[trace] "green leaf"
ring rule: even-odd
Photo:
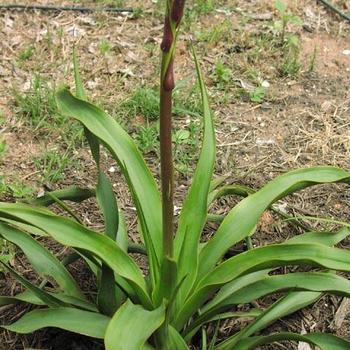
[[[24,204],[14,203],[5,204],[0,202],[0,217],[14,219],[34,226],[43,230],[61,244],[79,249],[85,250],[97,256],[118,274],[129,282],[139,297],[141,302],[148,306],[152,305],[150,300],[142,273],[139,268],[133,260],[109,238],[91,230],[70,219],[61,217],[42,209],[29,206]]]
[[[119,224],[119,216],[117,203],[115,197],[112,186],[109,180],[105,174],[101,170],[98,177],[98,181],[96,193],[97,200],[103,214],[105,222],[105,234],[113,240],[116,240]]]
[[[282,15],[286,12],[287,8],[287,5],[282,2],[283,1],[277,0],[275,2],[275,6],[276,8],[280,13]]]
[[[346,350],[350,349],[350,342],[346,340],[331,334],[321,333],[315,333],[303,335],[292,333],[283,332],[267,336],[260,336],[248,338],[242,340],[237,344],[230,350],[245,350],[256,349],[258,346],[286,340],[299,341],[308,343],[316,346],[322,350]]]
[[[239,340],[250,336],[260,330],[265,328],[276,320],[303,308],[311,304],[317,300],[322,296],[322,293],[316,292],[292,292],[280,299],[267,309],[252,322],[239,332],[223,341],[217,348],[217,350],[232,350]]]
[[[18,246],[23,252],[38,274],[44,277],[49,277],[56,281],[60,288],[68,295],[82,299],[86,299],[79,287],[71,275],[53,254],[52,254],[28,234],[14,228],[4,223],[0,223],[0,236],[10,242]]]
[[[163,305],[156,309],[151,311],[145,310],[141,305],[135,305],[128,299],[117,311],[108,325],[105,337],[105,344],[106,350],[141,350],[148,339],[161,325],[164,321],[165,317],[165,307]]]
[[[96,192],[96,197],[103,214],[105,223],[105,234],[113,240],[116,240],[119,224],[119,217],[117,204],[111,183],[105,174],[101,171],[99,171],[98,182]],[[99,309],[105,314],[109,316],[113,315],[117,308],[119,303],[116,297],[114,271],[104,264],[103,263],[102,267],[97,300],[98,300]]]
[[[216,200],[224,196],[231,195],[236,195],[244,197],[246,197],[251,194],[255,193],[256,192],[252,189],[246,186],[240,185],[224,185],[224,186],[215,189],[215,190],[211,191],[208,197],[208,206],[214,202]]]
[[[136,146],[130,137],[121,127],[116,121],[111,118],[103,111],[97,107],[83,100],[76,98],[66,89],[57,92],[57,103],[62,114],[74,117],[78,120],[106,146],[111,152],[118,162],[123,171],[125,166],[129,174],[129,179],[128,184],[133,193],[137,193],[139,202],[149,227],[152,228],[151,232],[152,240],[159,262],[162,255],[162,235],[161,202],[159,192],[155,181]]]
[[[100,150],[99,139],[92,134],[86,127],[85,129],[85,135],[90,146],[91,152],[98,168],[98,181],[96,191],[96,197],[100,208],[104,216],[105,228],[105,234],[113,240],[116,240],[119,226],[119,217],[118,208],[112,185],[107,177],[100,168]],[[97,298],[97,301],[100,311],[106,315],[112,316],[120,303],[121,303],[121,297],[117,298],[114,273],[112,269],[103,263],[101,269],[101,273],[99,277],[99,286]],[[87,101],[87,97],[80,76],[79,64],[75,49],[73,52],[74,70],[76,91],[77,97]]]
[[[195,280],[198,267],[198,249],[200,236],[206,222],[207,214],[207,200],[214,168],[215,156],[216,151],[214,127],[209,104],[208,97],[198,60],[193,49],[194,60],[196,65],[197,77],[199,84],[201,93],[204,123],[203,141],[201,151],[190,189],[184,202],[181,212],[177,231],[174,244],[175,256],[178,262],[178,281],[182,280],[184,276],[187,276],[178,293],[178,303],[181,305],[185,299]]]
[[[189,333],[197,326],[209,319],[218,312],[231,308],[230,297],[243,288],[251,285],[263,278],[267,277],[270,269],[268,269],[251,273],[235,279],[231,282],[225,284],[215,296],[214,298],[207,303],[205,305],[201,310],[201,315],[195,319],[193,323],[187,328],[185,333],[187,338]],[[329,246],[333,246],[335,245],[347,237],[350,233],[350,228],[344,227],[335,233],[327,232],[309,232],[293,237],[285,242],[284,244],[308,243],[314,243],[323,244]]]
[[[289,22],[297,25],[302,25],[303,23],[302,19],[298,16],[294,15],[290,15],[288,19],[289,19]]]
[[[60,307],[62,308],[56,308],[35,310],[28,313],[14,323],[8,326],[1,326],[4,328],[13,332],[26,334],[31,333],[41,328],[54,327],[66,330],[95,338],[103,339],[110,319],[102,314],[71,308]]]
[[[258,318],[245,329],[240,332],[240,337],[250,335],[264,328],[275,320],[310,304],[317,300],[323,293],[307,292],[293,292],[278,301],[267,310]],[[225,298],[229,298],[229,296],[242,287],[249,285],[249,282],[254,283],[253,277],[257,281],[260,277],[264,275],[264,270],[243,276],[231,282],[223,287],[214,299],[207,304],[202,310],[210,315],[223,308],[217,307],[221,302],[221,307],[225,306]],[[285,242],[284,244],[309,243],[317,243],[332,246],[338,243],[348,236],[350,232],[349,228],[345,227],[335,233],[323,232],[308,232],[294,237]],[[233,336],[231,341],[233,345],[233,342],[237,336]],[[204,314],[199,317],[207,318],[205,314]],[[269,271],[270,270],[266,270],[265,274]],[[229,308],[229,301],[227,306]]]
[[[337,244],[343,240],[350,235],[350,227],[344,227],[337,232],[324,232],[314,231],[295,236],[287,240],[284,244],[295,244],[302,243],[300,244],[311,243],[315,243],[322,244],[328,246],[333,246]]]
[[[184,337],[185,341],[190,341],[191,339],[198,331],[204,324],[219,320],[229,319],[234,318],[254,318],[259,316],[263,312],[258,309],[253,309],[246,312],[235,312],[217,313],[215,309],[212,316],[206,316],[202,318],[202,314],[196,319],[195,319],[193,323],[182,332],[182,334]]]
[[[340,169],[332,167],[314,167],[289,172],[276,178],[267,184],[260,190],[244,199],[236,206],[231,210],[222,223],[215,234],[202,249],[200,254],[199,273],[199,278],[211,270],[230,247],[246,237],[254,233],[257,224],[260,217],[267,208],[273,203],[291,193],[313,185],[323,183],[341,182],[350,183],[350,174]]]
[[[169,257],[165,256],[163,260],[161,269],[160,274],[160,282],[156,286],[153,299],[154,301],[154,305],[158,306],[162,304],[164,298],[168,301],[172,299],[174,291],[176,290],[177,280],[177,265],[175,261]]]
[[[95,196],[95,190],[88,188],[82,188],[75,186],[67,188],[53,191],[35,199],[29,201],[28,203],[31,204],[41,206],[48,206],[56,202],[54,200],[50,194],[63,201],[67,200],[75,202],[81,202],[91,197]]]
[[[85,92],[81,78],[80,71],[79,62],[76,51],[75,46],[73,49],[73,58],[74,74],[75,82],[76,94],[78,98],[85,100],[87,100],[87,96]]]
[[[231,282],[224,285],[216,295],[200,310],[200,315],[188,326],[184,332],[186,339],[194,335],[193,330],[198,328],[201,324],[211,321],[215,315],[230,308],[230,304],[226,305],[226,300],[234,293],[242,288],[255,282],[256,281],[260,280],[263,276],[267,276],[269,270],[263,270],[261,271],[254,272],[235,279]]]
[[[208,298],[214,292],[221,286],[244,274],[251,272],[274,267],[298,264],[315,266],[319,266],[333,270],[346,271],[350,271],[350,252],[345,250],[329,247],[317,244],[281,244],[279,245],[272,245],[247,251],[231,258],[227,260],[211,271],[200,281],[194,292],[185,304],[176,321],[176,328],[180,329],[184,324]]]
[[[298,290],[326,292],[337,295],[348,296],[350,295],[350,281],[342,277],[340,277],[332,273],[323,273],[309,272],[307,273],[291,273],[284,275],[276,275],[264,277],[238,290],[230,295],[225,301],[225,305],[230,305],[230,306],[247,303],[273,293],[287,291],[298,291]]]
[[[184,339],[182,337],[177,331],[174,327],[170,326],[169,329],[170,346],[169,349],[184,350],[189,350],[189,348],[186,343]]]
[[[159,284],[160,266],[160,261],[157,256],[157,254],[152,237],[151,233],[152,229],[147,221],[141,205],[139,199],[139,194],[135,192],[134,188],[131,188],[132,195],[134,199],[135,205],[137,209],[139,222],[143,236],[147,251],[147,255],[149,260],[149,272],[150,278],[149,278],[151,286],[153,292]],[[129,183],[130,181],[130,176],[128,170],[124,165],[124,175]]]
[[[34,294],[36,298],[40,299],[44,304],[53,307],[66,306],[65,303],[60,300],[54,296],[48,293],[37,287],[33,284],[24,278],[20,275],[14,270],[12,268],[5,264],[0,262],[0,265],[8,271],[11,275],[14,278],[23,285],[23,286]]]
[[[220,177],[216,177],[212,179],[210,185],[209,192],[211,192],[217,189],[227,178],[227,176],[218,176]]]
[[[46,305],[46,303],[30,290],[27,290],[23,292],[11,297],[4,296],[0,296],[0,306],[18,303],[19,302],[42,306]],[[52,293],[44,292],[55,298],[59,300],[66,305],[72,305],[78,308],[84,309],[90,311],[96,312],[98,311],[95,305],[83,300],[72,297],[59,293]]]

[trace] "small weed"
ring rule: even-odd
[[[14,258],[15,254],[15,247],[8,241],[1,239],[0,240],[0,262],[6,264],[8,264]],[[0,271],[4,271],[3,270],[0,265]]]
[[[137,126],[137,131],[136,142],[138,147],[142,153],[146,154],[152,152],[158,152],[158,141],[159,129],[154,123],[153,125],[141,126]]]
[[[45,183],[54,183],[59,181],[65,178],[66,174],[65,173],[68,169],[73,167],[74,158],[71,151],[67,150],[63,153],[57,150],[49,150],[38,156],[33,159],[34,166],[41,172],[41,181]],[[74,167],[76,167],[77,162],[74,162]]]
[[[302,25],[302,20],[297,16],[291,13],[287,10],[287,5],[286,5],[282,2],[280,0],[276,0],[275,2],[275,6],[279,13],[280,19],[280,20],[274,22],[274,27],[275,31],[279,34],[280,38],[281,45],[283,45],[285,41],[286,37],[286,29],[289,23],[290,24]]]
[[[310,61],[308,70],[310,73],[315,71],[316,66],[317,52],[317,48],[315,45],[312,56]]]
[[[20,51],[19,55],[19,59],[22,61],[25,61],[30,59],[33,55],[35,51],[35,47],[34,46],[30,46]]]
[[[15,198],[30,198],[33,194],[35,190],[34,189],[34,188],[23,183],[23,181],[18,179],[12,179],[11,183],[6,181],[5,177],[1,176],[0,177],[0,195],[5,195],[7,194],[12,196]]]
[[[33,187],[29,186],[26,185],[21,182],[16,182],[8,185],[8,189],[10,190],[13,197],[18,198],[29,198],[33,196],[34,191]]]
[[[110,51],[112,47],[111,43],[106,39],[104,38],[98,43],[98,47],[99,49],[101,54],[104,55],[105,55],[110,52]]]
[[[5,154],[7,150],[7,145],[5,141],[0,138],[0,161],[1,161]]]
[[[300,46],[300,42],[298,37],[294,35],[289,37],[288,36],[288,40],[283,49],[284,49],[284,56],[282,65],[280,69],[281,74],[287,76],[295,76],[299,71],[301,67],[299,60]]]
[[[141,17],[144,13],[144,10],[140,7],[136,7],[138,8],[134,8],[132,13],[132,17],[133,19],[137,19]]]
[[[231,70],[226,66],[225,66],[223,62],[219,60],[219,61],[216,62],[215,67],[214,73],[212,76],[220,89],[224,87],[230,82],[232,77],[231,74]]]
[[[249,96],[251,101],[256,103],[260,103],[263,102],[264,98],[266,94],[266,88],[263,87],[263,86],[259,86],[257,87],[249,93]]]

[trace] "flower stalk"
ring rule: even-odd
[[[160,46],[162,51],[161,80],[160,78],[160,146],[161,168],[162,201],[163,205],[162,209],[163,225],[163,247],[164,255],[171,258],[173,254],[174,215],[174,203],[173,199],[174,187],[174,173],[172,149],[172,93],[175,86],[173,67],[176,42],[180,22],[182,18],[185,0],[167,0],[166,12],[164,24],[163,40]]]

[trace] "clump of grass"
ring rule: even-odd
[[[77,123],[73,122],[66,117],[61,115],[58,111],[55,99],[55,88],[47,80],[36,74],[30,84],[29,90],[23,93],[16,89],[13,92],[15,111],[24,126],[29,127],[41,137],[55,137],[59,135],[63,135],[62,138],[63,142],[69,144],[77,144],[82,141],[83,137],[81,129],[77,125]]]
[[[99,49],[101,54],[104,55],[105,55],[111,51],[112,46],[110,42],[107,39],[103,38],[103,39],[99,41],[98,46]]]
[[[194,4],[194,8],[193,10],[197,12],[199,14],[208,14],[212,12],[215,8],[215,0],[197,0]]]
[[[227,19],[222,22],[216,25],[211,28],[200,31],[196,33],[196,38],[197,36],[198,41],[205,42],[206,42],[213,45],[221,41],[229,40],[232,34],[232,26],[231,21]]]
[[[159,97],[157,91],[151,88],[144,87],[140,87],[135,90],[133,94],[123,102],[121,104],[119,107],[123,114],[136,116],[137,115],[142,115],[146,119],[150,121],[158,120],[160,111],[159,108]]]
[[[33,196],[35,190],[33,187],[26,184],[20,179],[13,178],[13,177],[10,179],[3,176],[0,176],[0,195],[9,195],[15,198],[22,199],[27,199]]]
[[[28,60],[34,55],[35,51],[35,47],[32,45],[29,46],[23,49],[19,52],[19,56],[18,56],[20,61],[24,61]]]
[[[78,162],[74,161],[74,156],[72,150],[68,149],[63,152],[58,149],[51,149],[53,150],[48,150],[37,156],[33,160],[36,169],[40,170],[41,182],[50,184],[55,183],[66,178],[66,172],[74,167],[77,168],[81,168]]]

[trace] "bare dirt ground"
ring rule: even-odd
[[[196,16],[186,18],[178,47],[176,70],[177,80],[181,82],[180,100],[189,100],[186,108],[196,110],[196,102],[193,96],[194,66],[188,49],[191,38],[194,42],[204,70],[215,118],[218,148],[216,175],[227,175],[227,182],[245,184],[257,189],[267,181],[289,169],[318,165],[335,165],[350,171],[350,25],[313,0],[288,1],[290,11],[301,18],[303,24],[291,24],[287,26],[286,37],[296,36],[299,41],[296,49],[277,46],[280,34],[272,24],[280,18],[272,0],[228,0],[216,2],[210,11],[201,11],[194,1],[188,4]],[[35,196],[43,192],[43,183],[52,189],[74,184],[86,186],[96,183],[93,162],[85,145],[67,142],[64,134],[71,138],[71,127],[30,125],[30,113],[25,113],[15,95],[31,93],[33,77],[39,76],[47,82],[47,90],[65,84],[72,86],[72,50],[74,45],[80,58],[82,75],[91,99],[120,121],[134,137],[139,137],[139,126],[148,126],[148,118],[139,109],[122,116],[119,107],[140,87],[156,87],[158,83],[159,44],[162,36],[162,14],[160,5],[148,1],[124,1],[126,7],[143,8],[137,16],[97,12],[90,14],[63,12],[0,11],[0,139],[6,146],[6,151],[0,157],[0,173],[5,184],[0,198],[12,201],[29,187]],[[289,213],[333,218],[350,222],[350,191],[348,187],[332,185],[304,191],[292,196],[286,204]],[[272,331],[290,330],[295,332],[310,331],[332,332],[350,338],[350,310],[342,308],[343,321],[335,327],[335,316],[342,302],[340,297],[323,297],[313,306],[281,321],[272,327]],[[43,331],[31,336],[18,336],[0,330],[0,349],[100,349],[100,345],[73,338],[58,332]],[[294,233],[291,225],[266,212],[254,237],[254,245],[283,240]],[[105,154],[105,165],[113,180],[120,205],[127,213],[132,233],[136,230],[132,205],[115,163]],[[186,171],[178,172],[176,198],[180,202],[190,181],[195,157],[189,141],[180,151],[179,164],[188,166]],[[59,170],[60,176],[56,182],[45,177],[45,165],[37,165],[36,158],[54,150],[63,155],[68,149],[70,160]],[[97,229],[102,225],[93,200],[79,208],[79,213],[86,223]],[[193,121],[194,129],[201,123],[196,114],[177,112],[174,120],[177,130],[187,130]],[[10,322],[27,311],[25,306],[0,309],[0,323]],[[5,274],[0,274],[0,294],[15,293],[19,287]],[[144,152],[151,168],[156,175],[159,171],[156,145]],[[220,328],[220,337],[225,337],[243,324],[227,321]],[[223,200],[215,206],[216,214],[225,212],[236,202],[233,198]],[[21,266],[21,272],[30,275],[30,270],[19,254],[12,258],[12,263]],[[297,343],[275,344],[268,349],[297,349]],[[338,1],[339,8],[350,13],[350,1]],[[50,1],[56,5],[72,5],[78,2]],[[96,2],[80,1],[79,5],[96,7]],[[195,140],[201,136],[195,131],[189,136]],[[321,227],[320,223],[309,221],[310,227]],[[295,59],[297,71],[288,65]],[[342,246],[349,247],[349,241],[345,241]]]

